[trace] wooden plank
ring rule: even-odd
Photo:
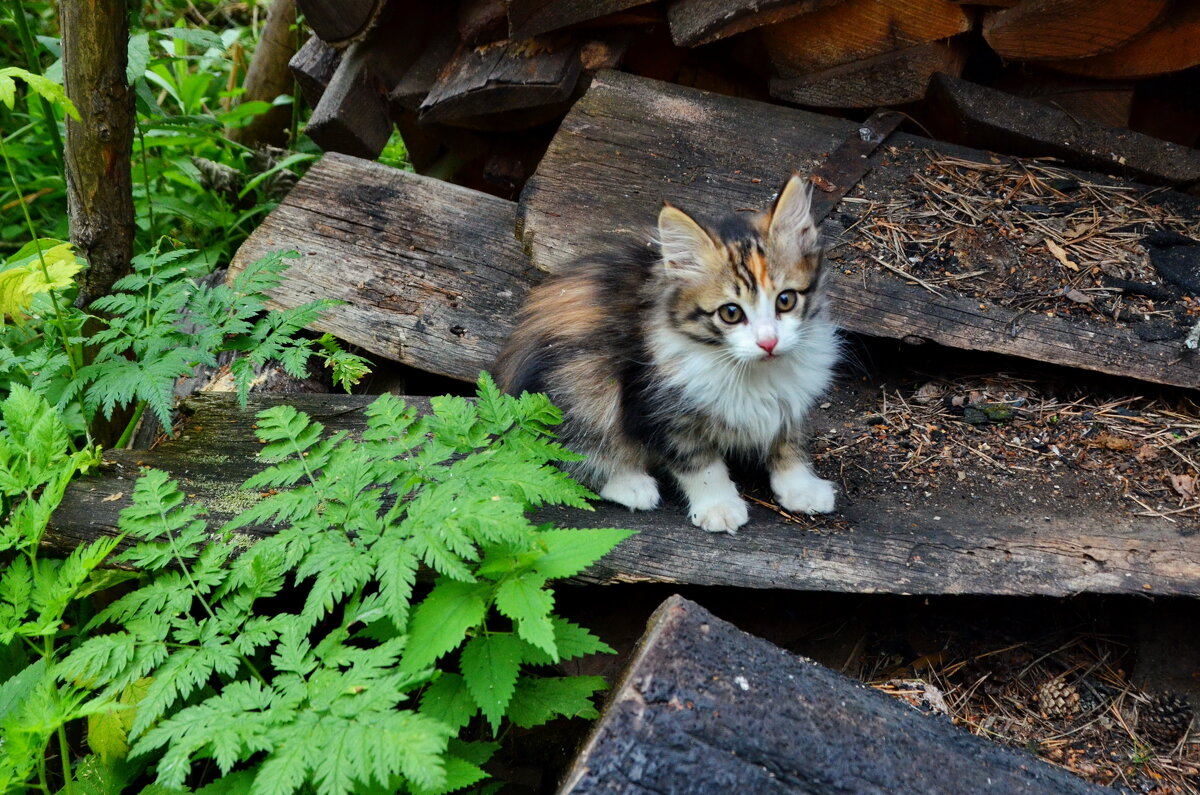
[[[273,295],[276,306],[292,306],[317,298],[333,298],[349,302],[315,325],[377,354],[436,373],[474,381],[480,369],[489,367],[530,282],[530,267],[513,235],[515,205],[505,200],[355,158],[330,153],[317,163],[241,247],[230,266],[231,275],[271,251],[298,250],[301,257],[293,262],[286,283]]]
[[[1083,58],[1114,50],[1151,28],[1165,13],[1171,0],[1108,0],[1102,3],[1091,0],[1024,0],[1011,8],[987,13],[983,26],[983,34],[990,46],[1003,57],[1020,60],[1048,60]]]
[[[342,52],[326,44],[315,35],[310,37],[289,62],[289,66],[305,101],[309,106],[315,108],[334,74],[341,60]]]
[[[1092,77],[1113,79],[1150,77],[1190,68],[1200,64],[1200,3],[1183,1],[1174,2],[1158,24],[1138,37],[1110,52],[1083,59],[1051,61],[1049,65],[1066,72]]]
[[[752,506],[750,522],[735,536],[705,533],[693,527],[676,501],[650,513],[631,513],[619,506],[600,502],[594,512],[554,508],[540,511],[538,520],[579,527],[627,527],[640,531],[581,577],[593,583],[654,582],[865,593],[1054,595],[1065,596],[1083,592],[1200,595],[1200,523],[1178,515],[1176,525],[1162,519],[1134,516],[1117,502],[1115,487],[1093,503],[1048,499],[1042,476],[1015,473],[994,487],[977,484],[969,500],[951,488],[918,497],[896,486],[875,488],[877,478],[843,500],[837,514],[796,525],[761,507]],[[206,507],[214,528],[259,497],[239,491],[240,483],[257,469],[254,412],[282,403],[292,404],[332,430],[361,431],[369,396],[323,395],[251,395],[248,410],[240,411],[231,395],[202,394],[188,400],[178,437],[148,451],[108,451],[100,473],[74,482],[54,519],[45,543],[58,552],[115,529],[119,512],[128,505],[138,466],[152,466],[169,472]],[[876,385],[841,384],[829,398],[833,406],[848,412],[867,391],[878,394]],[[836,412],[816,418],[822,432],[846,414]],[[883,460],[865,464],[879,472],[891,466]],[[421,410],[428,406],[423,398],[405,398]],[[376,322],[386,322],[386,312],[376,312]],[[511,318],[496,318],[505,331]],[[1036,510],[1028,497],[1037,494]]]
[[[698,46],[807,13],[840,0],[672,0],[667,10],[672,38],[676,45],[686,47]]]
[[[744,632],[678,594],[667,599],[651,617],[635,655],[609,699],[605,711],[564,779],[560,795],[643,794],[674,792],[779,793],[834,795],[852,792],[957,793],[1109,793],[1025,752],[1001,746],[918,710],[842,674]]]
[[[949,140],[1015,155],[1060,157],[1067,165],[1130,177],[1153,184],[1167,185],[1183,189],[1200,182],[1200,151],[1164,141],[1126,129],[1117,129],[1076,117],[1061,110],[946,75],[936,75],[931,92],[933,101],[946,104],[944,118],[950,122],[942,132]]]
[[[461,45],[420,106],[420,119],[425,122],[458,123],[465,119],[534,108],[549,108],[552,116],[565,110],[562,105],[575,91],[581,71],[578,42],[572,39],[560,42],[529,40],[479,48]],[[538,117],[530,120],[529,127],[546,119]]]
[[[406,110],[417,111],[457,51],[460,40],[453,30],[444,28],[434,31],[427,41],[420,54],[390,91],[389,99],[392,103]]]
[[[759,34],[777,75],[786,78],[816,72],[861,59],[943,39],[968,30],[971,21],[960,6],[948,0],[845,0],[761,29]]]
[[[831,108],[859,108],[896,105],[919,101],[925,97],[931,77],[936,73],[961,74],[963,56],[960,48],[949,42],[930,42],[862,59],[813,73],[791,78],[773,78],[769,84],[772,97],[812,107]]]
[[[344,46],[366,34],[381,12],[386,0],[297,0],[298,6],[303,13],[308,26],[326,43],[335,46]]]
[[[736,98],[716,96],[618,73],[601,73],[564,121],[538,169],[522,193],[518,215],[519,234],[535,265],[551,271],[587,253],[595,236],[616,232],[641,238],[665,198],[703,216],[728,212],[729,208],[765,207],[787,170],[807,172],[857,128],[853,122]],[[953,347],[994,352],[1190,388],[1200,384],[1200,361],[1183,353],[1178,343],[1141,340],[1130,328],[1081,322],[1040,313],[1022,313],[955,294],[938,296],[886,274],[861,274],[847,280],[840,274],[831,281],[831,302],[838,324],[852,331],[901,339],[912,334]],[[988,162],[987,154],[898,133],[891,143],[933,153],[944,152]],[[888,192],[905,176],[879,164],[890,155],[880,151],[869,182]],[[865,207],[841,205],[848,228]],[[1195,209],[1196,201],[1175,195],[1173,199]]]
[[[505,38],[508,31],[507,7],[504,0],[464,0],[458,8],[456,18],[456,25],[459,37],[463,42],[475,46]]]
[[[645,4],[652,0],[505,0],[509,23],[509,38],[518,41],[592,20]]]

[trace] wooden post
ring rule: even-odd
[[[263,29],[263,33],[254,53],[244,81],[244,91],[238,102],[259,101],[271,102],[280,94],[292,94],[293,78],[288,63],[296,51],[296,0],[273,0]],[[265,144],[282,146],[286,144],[293,112],[292,105],[281,105],[259,115],[247,125],[229,131],[229,138],[246,146],[255,147]]]
[[[65,164],[71,241],[91,265],[82,275],[78,303],[82,308],[109,292],[113,283],[127,272],[132,255],[134,228],[131,173],[131,158],[134,123],[134,94],[126,78],[128,28],[126,0],[93,0],[88,4],[72,1],[61,3],[62,54],[66,93],[79,110],[81,121],[66,120]]]

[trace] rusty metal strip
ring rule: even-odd
[[[812,208],[814,219],[818,223],[826,217],[842,199],[872,168],[870,156],[898,127],[905,117],[902,113],[886,110],[877,110],[854,131],[809,177],[816,188],[813,195]]]

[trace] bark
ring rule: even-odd
[[[71,0],[60,5],[63,65],[66,93],[79,110],[81,121],[66,120],[65,165],[71,240],[90,265],[81,278],[78,305],[86,308],[93,300],[108,293],[113,283],[128,272],[132,253],[134,230],[131,172],[131,158],[134,123],[134,94],[126,79],[128,28],[126,0]]]
[[[290,60],[296,52],[296,0],[272,0],[261,38],[255,50],[243,85],[245,90],[238,102],[261,101],[271,102],[280,94],[292,94],[293,78],[288,66]],[[258,116],[245,126],[230,130],[228,134],[231,140],[250,147],[258,147],[263,145],[286,146],[292,115],[292,105],[280,105]]]

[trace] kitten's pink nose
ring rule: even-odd
[[[772,353],[778,342],[776,336],[764,339],[759,339],[757,343],[759,347],[766,351],[769,356]]]

